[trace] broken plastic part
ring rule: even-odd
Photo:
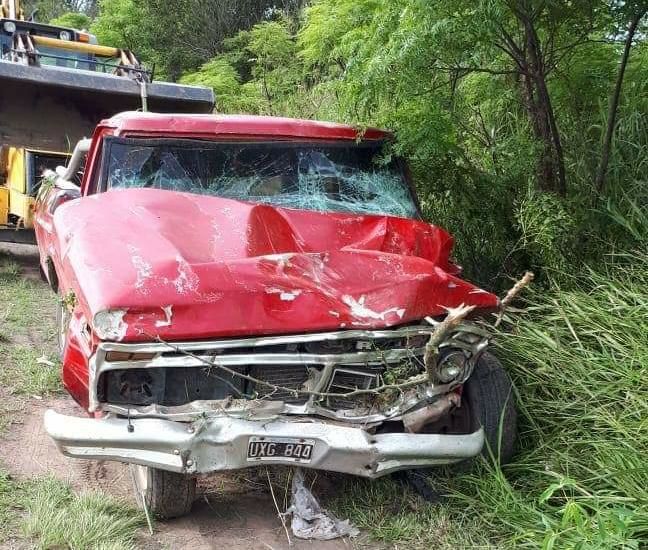
[[[125,310],[105,310],[99,312],[94,316],[93,323],[94,330],[98,337],[104,340],[108,340],[121,341],[127,333],[128,325],[124,322]]]
[[[319,503],[312,493],[305,485],[303,470],[296,467],[293,472],[291,505],[286,512],[286,516],[292,514],[292,529],[294,536],[301,539],[328,540],[346,536],[353,537],[359,535],[359,530],[347,520],[340,520],[321,507]]]

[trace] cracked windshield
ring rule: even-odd
[[[151,188],[216,196],[299,209],[385,215],[413,218],[418,217],[416,206],[400,163],[396,161],[385,162],[383,156],[383,144],[355,144],[231,143],[214,144],[187,140],[173,140],[147,141],[112,138],[107,141],[107,167],[103,179],[103,189],[130,188]]]

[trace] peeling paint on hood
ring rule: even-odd
[[[206,196],[151,189],[130,189],[79,199],[71,209],[66,203],[56,210],[54,220],[63,267],[96,331],[101,326],[105,339],[132,341],[150,340],[152,336],[173,340],[333,330],[346,327],[380,328],[406,323],[437,315],[463,303],[483,308],[497,307],[497,297],[458,278],[448,260],[453,240],[444,230],[418,220],[383,216],[373,216],[296,210]]]

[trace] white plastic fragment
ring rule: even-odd
[[[53,362],[43,355],[36,359],[36,363],[50,367],[52,367],[56,366],[54,362]]]
[[[285,513],[292,516],[292,531],[296,538],[311,540],[330,540],[345,536],[354,537],[359,535],[359,530],[347,520],[340,520],[327,511],[321,508],[320,504],[305,484],[303,470],[295,467],[292,482],[292,490],[291,505]]]
[[[93,327],[98,337],[105,340],[121,341],[127,333],[128,325],[124,322],[125,310],[103,310],[96,313],[93,320]]]

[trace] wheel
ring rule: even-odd
[[[484,429],[485,443],[481,455],[488,460],[493,459],[501,464],[508,463],[514,454],[517,437],[517,413],[515,407],[512,382],[508,374],[494,355],[484,352],[478,361],[472,374],[464,385],[463,400],[462,406],[442,421],[435,422],[426,433],[465,433],[474,431],[480,426]],[[397,479],[406,484],[426,500],[436,502],[443,499],[430,483],[430,478],[435,469],[419,469],[399,472]],[[474,459],[468,459],[454,466],[455,471],[467,471],[474,463]]]
[[[486,443],[481,454],[488,459],[492,456],[500,464],[507,464],[514,454],[517,438],[517,413],[514,400],[513,386],[510,378],[498,359],[486,351],[480,358],[476,365],[473,373],[464,385],[464,394],[471,410],[475,427],[480,426],[484,428]]]
[[[156,516],[167,519],[186,515],[191,509],[195,497],[196,483],[196,478],[182,474],[138,465],[131,465],[137,500],[141,507],[145,503],[148,511]]]

